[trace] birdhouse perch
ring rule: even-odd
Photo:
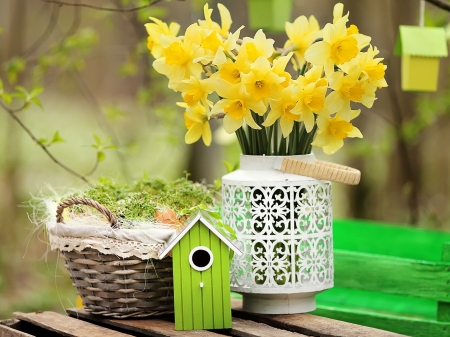
[[[407,91],[436,91],[439,72],[439,58],[448,56],[446,34],[444,28],[434,27],[400,26],[394,54],[401,56],[401,82],[402,90]]]
[[[175,330],[182,330],[218,329],[231,328],[230,278],[229,273],[229,266],[233,252],[239,255],[243,254],[232,242],[227,232],[217,225],[217,221],[203,211],[199,212],[188,220],[185,227],[179,234],[175,234],[166,245],[165,249],[159,254],[159,258],[163,258],[172,251],[174,293],[175,321]]]

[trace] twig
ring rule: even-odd
[[[450,3],[446,2],[448,1],[440,0],[425,0],[428,2],[444,10],[449,11],[450,11]]]
[[[84,7],[87,8],[99,10],[124,13],[125,12],[132,12],[141,10],[153,5],[162,1],[163,0],[154,0],[149,2],[148,5],[144,5],[142,6],[124,9],[113,8],[109,8],[101,7],[83,3],[74,3],[62,1],[54,0],[41,0],[47,3],[52,3],[61,6],[65,5],[66,6]]]
[[[47,148],[44,144],[42,144],[26,125],[16,116],[15,112],[19,111],[24,109],[25,105],[18,109],[13,110],[7,107],[4,103],[0,101],[0,106],[12,117],[29,136],[47,155],[52,161],[71,174],[79,178],[86,183],[91,186],[93,186],[86,177],[76,172],[65,165],[55,158]]]
[[[224,118],[226,114],[222,112],[220,113],[218,113],[211,116],[210,117],[209,119],[211,120],[222,119]]]

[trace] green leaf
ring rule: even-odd
[[[26,64],[25,60],[19,57],[14,57],[5,63],[5,66],[7,74],[9,81],[13,84],[17,82],[17,78],[20,73],[24,71]]]
[[[101,151],[97,152],[97,159],[99,163],[104,161],[106,157],[105,153]]]
[[[41,144],[45,146],[48,146],[49,143],[47,139],[43,138],[39,138],[37,141],[37,143]]]
[[[56,131],[54,134],[52,139],[50,143],[52,144],[57,143],[65,142],[65,140],[60,136],[59,131]]]
[[[42,109],[43,109],[43,107],[40,101],[37,97],[33,97],[35,98],[31,98],[31,100],[29,100],[38,106]]]
[[[41,94],[44,90],[45,89],[41,87],[37,87],[33,89],[32,90],[30,94],[29,93],[29,98],[33,98],[36,97]]]
[[[99,147],[102,145],[102,141],[99,136],[98,136],[94,134],[93,137],[98,148]],[[94,145],[93,146],[94,148]]]
[[[10,104],[12,101],[12,97],[9,93],[3,92],[1,95],[2,99],[4,100],[6,104]]]

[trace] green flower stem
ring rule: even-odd
[[[278,153],[277,155],[282,156],[286,155],[286,139],[282,134],[279,144]]]
[[[250,154],[248,140],[244,129],[242,127],[235,131],[238,139],[239,144],[243,154]]]
[[[271,125],[268,129],[267,145],[266,150],[267,155],[272,155],[272,147],[271,149],[272,142],[272,138],[274,129],[274,125]]]
[[[273,155],[278,155],[278,151],[277,153],[278,147],[278,140],[279,120],[275,120],[277,121],[273,124],[274,131],[273,142]]]

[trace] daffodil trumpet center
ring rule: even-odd
[[[246,110],[244,105],[242,101],[238,99],[236,100],[231,100],[229,104],[224,107],[224,111],[231,117],[236,120],[244,118],[246,114]]]

